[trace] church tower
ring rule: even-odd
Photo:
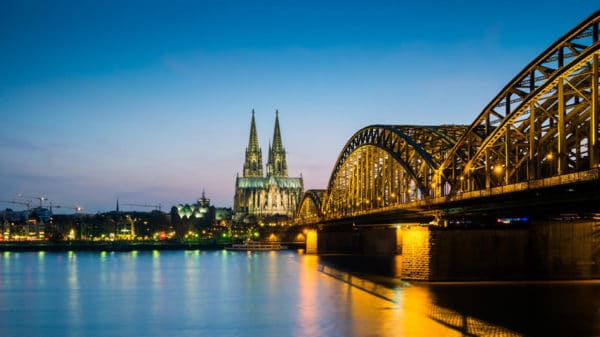
[[[255,113],[253,108],[252,115],[250,133],[248,147],[246,148],[244,168],[243,173],[243,177],[263,177],[262,154],[259,145],[254,116]]]
[[[288,177],[286,154],[282,141],[278,115],[278,110],[276,113],[273,138],[268,150],[268,161],[266,167],[266,178],[263,174],[262,156],[258,141],[255,122],[254,110],[252,110],[252,116],[249,142],[246,151],[243,176],[236,176],[236,180],[234,200],[234,223],[242,225],[265,223],[286,223],[290,225],[303,193],[303,177]]]
[[[278,110],[276,110],[276,114],[273,140],[273,144],[269,146],[269,150],[267,168],[267,177],[288,177],[286,157],[286,153],[282,143],[278,115]]]

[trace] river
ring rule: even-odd
[[[259,252],[195,251],[71,252],[0,252],[0,337],[51,336],[146,336],[485,336],[600,336],[600,281],[523,282],[511,283],[414,283],[372,275],[355,274],[339,268],[317,256],[299,254],[293,251]]]

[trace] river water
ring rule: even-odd
[[[0,252],[0,337],[53,336],[178,336],[497,336],[600,336],[600,281],[520,283],[412,283],[370,275],[357,275],[323,262],[323,258],[289,251],[271,252],[185,251],[127,252]]]

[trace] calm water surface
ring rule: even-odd
[[[294,252],[156,251],[152,252],[78,252],[48,253],[8,252],[0,253],[0,336],[238,336],[568,336],[600,336],[600,282],[568,282],[503,284],[481,283],[455,284],[418,284],[351,274],[335,267],[316,256],[300,255]]]

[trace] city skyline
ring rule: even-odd
[[[232,206],[236,173],[242,172],[251,111],[255,110],[259,141],[265,154],[278,108],[290,175],[303,175],[306,189],[325,187],[340,150],[355,131],[370,124],[469,124],[506,83],[554,40],[596,10],[590,2],[564,13],[556,3],[507,5],[473,2],[449,5],[340,2],[317,3],[263,2],[253,6],[233,1],[220,4],[151,2],[106,3],[80,2],[45,3],[0,3],[0,43],[6,51],[1,58],[0,107],[3,118],[0,139],[4,165],[0,168],[1,199],[17,199],[19,194],[46,196],[58,205],[82,205],[88,213],[113,210],[117,197],[123,203],[162,204],[164,210],[175,204],[193,202],[204,190],[215,206]],[[525,24],[534,10],[541,20],[535,25]]]

